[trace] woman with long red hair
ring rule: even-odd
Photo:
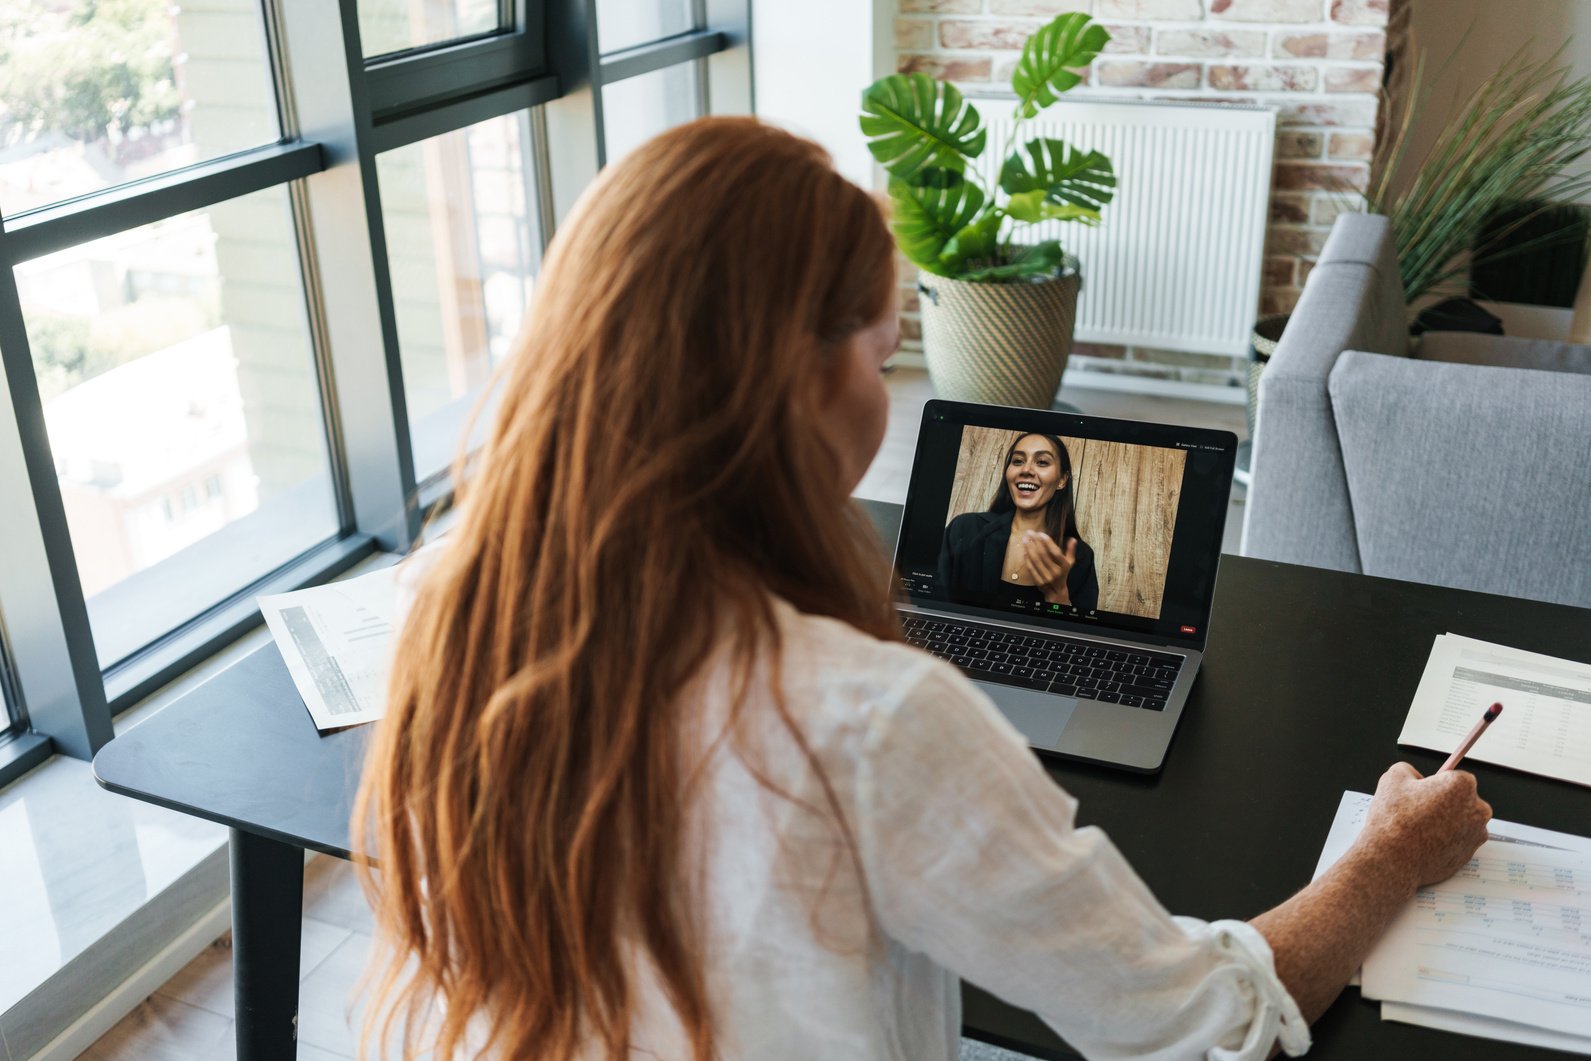
[[[707,119],[667,132],[602,173],[555,238],[484,449],[459,473],[459,524],[408,576],[414,590],[354,823],[379,871],[362,862],[388,960],[377,969],[367,1042],[395,1035],[410,1055],[569,1059],[953,1058],[958,1047],[958,975],[1035,1011],[1090,1057],[1254,1057],[1308,1046],[1306,1025],[1338,992],[1381,929],[1418,884],[1450,874],[1484,837],[1485,810],[1467,773],[1420,780],[1405,766],[1387,771],[1359,844],[1318,882],[1252,923],[1172,919],[1099,831],[1074,827],[1073,806],[998,712],[958,671],[900,642],[883,552],[849,496],[881,443],[888,404],[879,370],[896,345],[894,248],[874,200],[838,176],[817,146],[749,119]]]

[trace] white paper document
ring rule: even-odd
[[[1348,791],[1343,795],[1312,879],[1316,879],[1345,853],[1359,834],[1372,799],[1370,794]],[[1584,837],[1496,819],[1488,823],[1488,837],[1490,841],[1518,845],[1522,848],[1536,846],[1579,853],[1591,859],[1591,837]]]
[[[316,727],[322,731],[376,720],[386,712],[385,693],[390,667],[397,607],[396,567],[388,567],[361,576],[308,589],[257,598],[263,615]]]
[[[1591,1053],[1591,839],[1495,820],[1488,826],[1491,837],[1467,867],[1447,881],[1421,890],[1378,943],[1364,965],[1362,990],[1365,997],[1383,1000],[1383,1018],[1506,1041]],[[1371,796],[1348,791],[1342,798],[1317,867],[1317,877],[1346,852],[1362,827]]]
[[[1591,786],[1591,666],[1449,634],[1437,637],[1397,743],[1451,753],[1492,702],[1501,702],[1505,709],[1470,752],[1467,758]]]
[[[1583,1054],[1591,1054],[1591,1039],[1567,1033],[1556,1032],[1523,1024],[1428,1007],[1382,1001],[1382,1019],[1478,1037]]]
[[[1423,889],[1395,920],[1364,964],[1362,991],[1368,997],[1456,1011],[1591,1037],[1591,861],[1580,853],[1488,841],[1477,852],[1470,865],[1444,883]]]

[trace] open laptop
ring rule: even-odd
[[[1233,433],[1079,415],[934,400],[925,405],[895,559],[907,640],[961,667],[1039,751],[1151,773],[1160,769],[1202,659],[1208,628],[1237,446]]]

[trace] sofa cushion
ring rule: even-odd
[[[1591,375],[1591,346],[1576,343],[1464,332],[1430,332],[1421,337],[1413,355],[1422,360],[1461,364],[1511,367],[1557,372],[1567,372]]]
[[[1591,406],[1591,377],[1533,370],[1432,362],[1344,352],[1330,378],[1330,394],[1348,482],[1359,554],[1365,574],[1591,607]]]

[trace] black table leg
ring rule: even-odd
[[[230,830],[230,873],[232,906],[234,983],[236,1010],[236,1048],[238,1061],[282,1061],[296,1056],[304,855],[302,848],[235,829]]]

